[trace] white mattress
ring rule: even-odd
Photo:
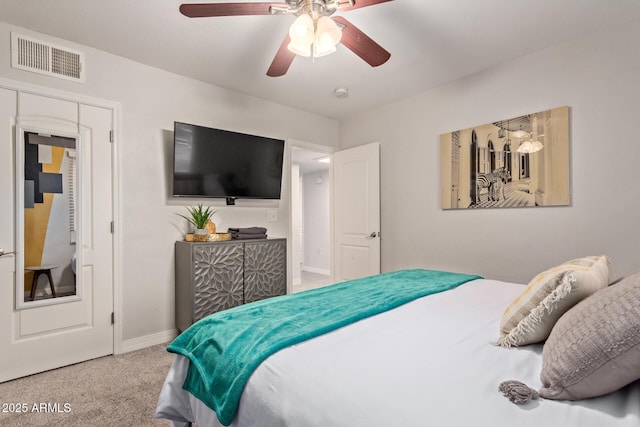
[[[246,384],[235,419],[231,425],[235,427],[359,427],[414,426],[427,427],[460,426],[489,427],[512,426],[524,427],[560,426],[601,427],[640,426],[640,382],[607,396],[577,402],[537,400],[524,405],[514,405],[497,390],[501,381],[517,379],[534,388],[540,388],[541,345],[507,349],[491,345],[498,338],[498,324],[504,308],[525,288],[521,285],[489,280],[475,280],[452,290],[422,298],[393,310],[358,322],[322,336],[282,350],[262,363]],[[199,426],[220,426],[214,412],[181,388],[189,361],[177,355],[161,392],[156,416],[173,420],[177,427],[193,420]]]

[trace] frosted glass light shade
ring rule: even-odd
[[[314,23],[312,18],[307,14],[302,14],[294,21],[289,30],[289,35],[291,40],[287,48],[292,52],[304,56],[310,56],[310,52],[311,46],[314,41]]]
[[[287,47],[289,51],[290,51],[298,55],[308,57],[311,55],[311,44],[309,44],[301,43],[293,39],[292,39],[288,45]]]
[[[336,46],[328,43],[320,43],[316,41],[314,45],[314,57],[320,57],[328,55],[336,51]]]
[[[336,51],[336,45],[341,41],[342,32],[336,23],[329,16],[323,16],[318,19],[316,26],[316,29],[314,51],[314,56],[319,57],[332,53]]]
[[[289,32],[290,38],[302,41],[308,41],[310,44],[313,40],[314,32],[314,24],[313,20],[310,15],[306,14],[302,14],[297,18],[291,26]]]
[[[313,48],[313,57],[319,57],[327,55],[336,51],[336,45],[341,41],[342,32],[339,26],[329,16],[322,16],[314,23],[313,18],[308,14],[302,14],[294,21],[289,30],[290,42],[287,47],[292,52],[298,55],[309,57]]]

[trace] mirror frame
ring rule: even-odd
[[[83,178],[83,158],[82,141],[80,133],[41,128],[30,126],[16,125],[15,141],[15,289],[15,300],[16,310],[28,309],[38,307],[61,304],[83,300],[82,259],[82,250],[83,234],[82,230],[83,196]],[[25,302],[24,279],[24,258],[25,254],[24,231],[24,185],[25,133],[33,133],[45,135],[72,138],[76,139],[76,219],[77,223],[76,238],[76,293],[72,295]]]

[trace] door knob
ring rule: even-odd
[[[376,231],[372,232],[364,238],[368,239],[372,239],[378,237],[380,235],[379,232],[374,232]]]

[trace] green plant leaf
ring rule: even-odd
[[[177,213],[175,214],[185,219],[197,229],[204,229],[208,221],[217,211],[212,209],[209,207],[203,208],[202,204],[198,204],[198,206],[194,207],[186,207],[189,214],[189,216]]]

